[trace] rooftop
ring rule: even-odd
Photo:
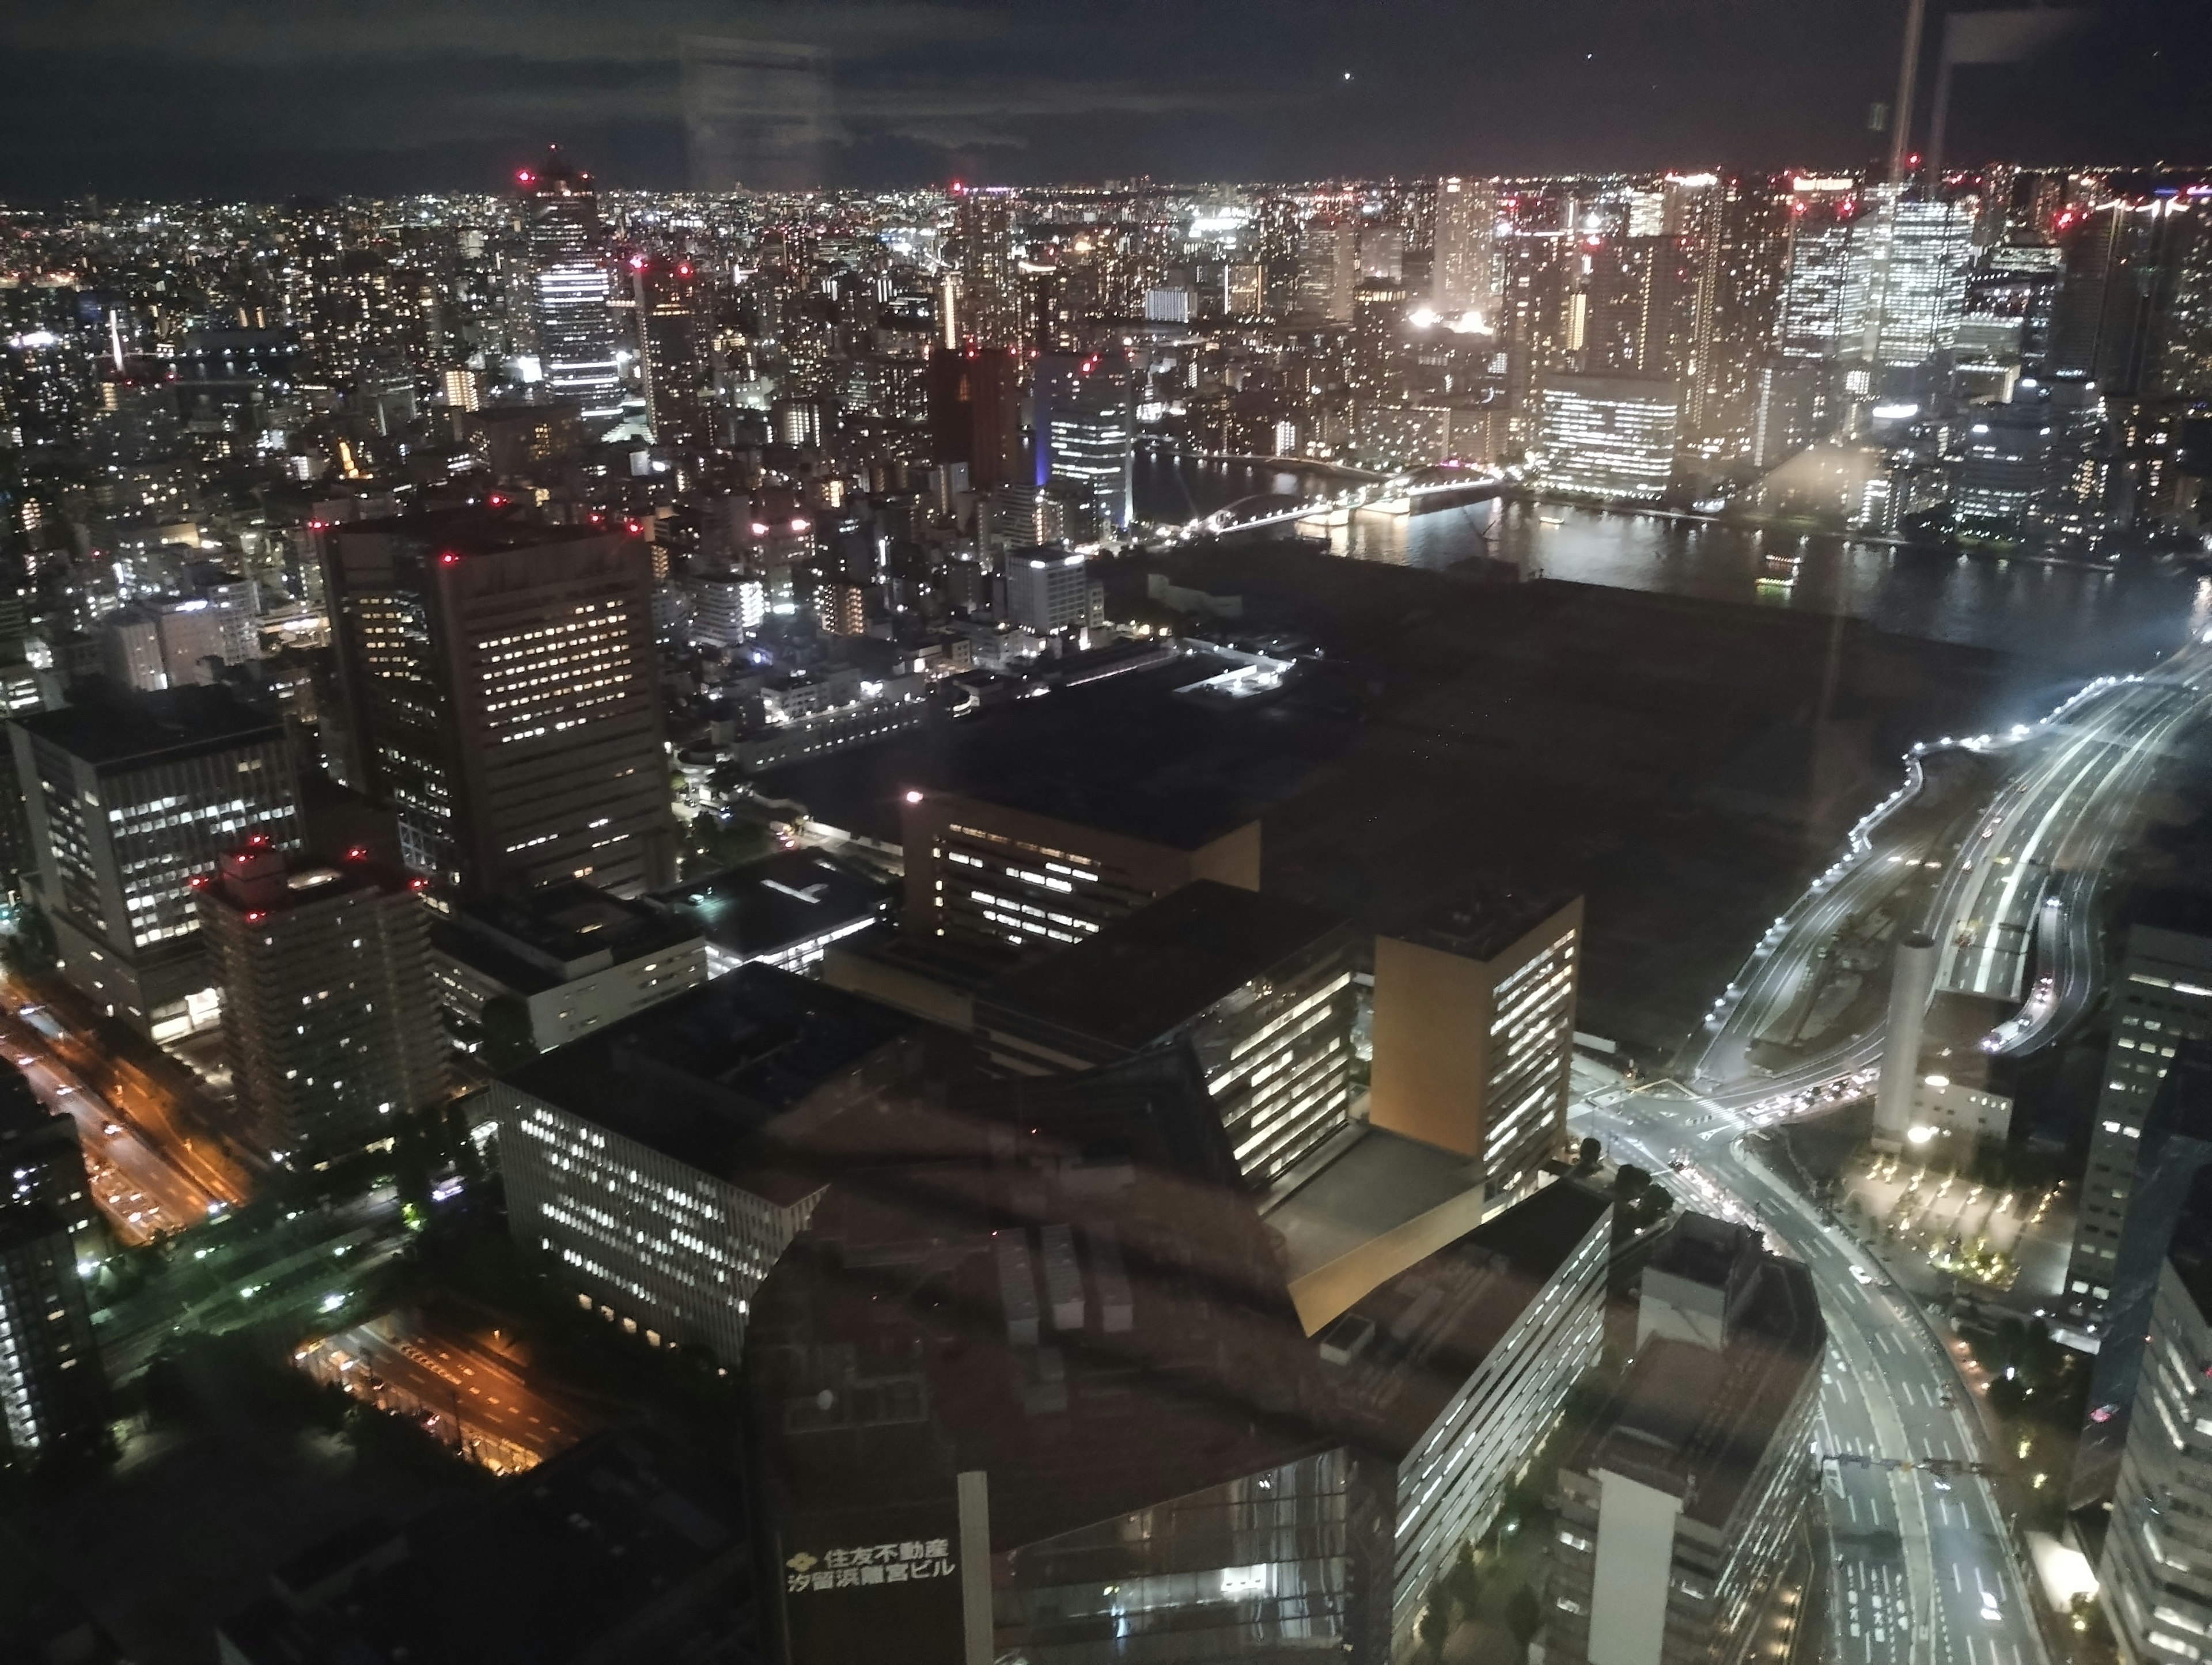
[[[500,510],[479,506],[435,509],[380,519],[341,523],[331,528],[331,537],[341,540],[368,534],[398,538],[420,546],[434,545],[463,554],[481,554],[602,538],[609,536],[609,526],[556,525],[532,518],[520,509]],[[541,416],[553,416],[551,410],[532,407]]]
[[[817,1182],[794,1176],[778,1182],[774,1172],[777,1155],[760,1137],[771,1121],[878,1051],[921,1027],[916,1020],[889,1006],[773,968],[750,964],[518,1067],[501,1079],[518,1090],[703,1171],[777,1183],[779,1194],[796,1185],[802,1195]]]
[[[1600,1190],[1570,1179],[1552,1183],[1401,1273],[1358,1302],[1317,1339],[1328,1359],[1341,1353],[1344,1390],[1358,1415],[1372,1423],[1371,1437],[1394,1458],[1401,1458],[1424,1437],[1443,1410],[1610,1208],[1610,1199]]]
[[[652,900],[720,948],[748,959],[771,953],[820,935],[839,925],[884,912],[890,893],[887,886],[816,850],[804,849],[777,853],[755,862],[661,891]]]
[[[1342,917],[1325,908],[1209,880],[1196,880],[1035,966],[1003,975],[981,997],[994,1004],[1133,1051],[1147,1046],[1301,951],[1349,926]]]
[[[1377,931],[1398,939],[1482,962],[1495,957],[1577,900],[1575,891],[1564,888],[1534,889],[1515,886],[1501,878],[1475,880],[1447,899],[1377,921]]]
[[[34,737],[101,769],[146,767],[205,752],[282,741],[282,723],[240,701],[227,686],[191,684],[155,692],[131,691],[96,678],[78,684],[73,703],[58,709],[21,714],[13,720]]]
[[[538,993],[597,970],[675,946],[698,935],[695,922],[642,902],[620,898],[582,881],[568,881],[518,896],[502,896],[466,903],[433,932],[439,949],[481,969],[508,987],[525,994]]]
[[[356,1527],[304,1551],[275,1576],[294,1601],[272,1594],[223,1622],[224,1656],[258,1665],[309,1665],[325,1661],[472,1661],[477,1665],[558,1665],[561,1661],[623,1657],[690,1657],[693,1646],[726,1636],[739,1623],[742,1544],[734,1499],[678,1492],[636,1446],[597,1440],[501,1483],[482,1499],[449,1504],[400,1531]]]
[[[848,1171],[754,1299],[748,1384],[768,1442],[763,1484],[792,1524],[790,1540],[810,1550],[848,1518],[899,1521],[942,1505],[961,1469],[989,1471],[994,1547],[1015,1548],[1330,1449],[1348,1448],[1399,1461],[1607,1212],[1607,1197],[1568,1181],[1553,1185],[1385,1282],[1356,1309],[1373,1342],[1338,1363],[1299,1324],[1272,1235],[1237,1184],[1188,1049],[1170,1046],[1087,1074],[1001,1083],[952,1103],[989,1130],[964,1158]]]
[[[1805,1383],[1808,1373],[1817,1370],[1826,1334],[1810,1274],[1802,1264],[1767,1255],[1758,1265],[1742,1316],[1723,1351],[1657,1336],[1644,1342],[1620,1392],[1567,1465],[1584,1474],[1607,1468],[1683,1497],[1685,1516],[1714,1530],[1724,1529]]]
[[[1285,1236],[1292,1269],[1334,1258],[1428,1210],[1457,1199],[1480,1182],[1480,1163],[1371,1124],[1356,1124],[1314,1161],[1304,1164],[1280,1184],[1281,1199],[1266,1208],[1271,1226]]]

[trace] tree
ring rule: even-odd
[[[481,1017],[482,1054],[486,1066],[496,1073],[516,1068],[538,1054],[527,1001],[517,995],[500,994],[485,1002]]]
[[[1517,1644],[1525,1650],[1540,1626],[1541,1614],[1537,1597],[1531,1586],[1523,1582],[1508,1600],[1504,1615],[1506,1623]]]
[[[1429,1599],[1417,1627],[1419,1638],[1432,1660],[1441,1660],[1443,1649],[1450,1628],[1447,1609],[1448,1597],[1440,1580],[1431,1589]]]
[[[1462,1620],[1474,1618],[1480,1593],[1480,1583],[1474,1563],[1472,1544],[1463,1539],[1441,1580],[1444,1588],[1457,1605]]]

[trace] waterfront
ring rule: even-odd
[[[1883,544],[1636,513],[1547,505],[1486,503],[1420,514],[1360,513],[1339,536],[1343,551],[1360,558],[1439,570],[1484,555],[1536,577],[1863,618],[1886,631],[2013,653],[2054,681],[2139,669],[2212,625],[2212,577],[2126,556],[2112,569],[1897,548]],[[1297,473],[1262,464],[1206,463],[1167,452],[1138,452],[1135,505],[1139,517],[1179,520],[1257,493],[1292,494],[1301,489]]]

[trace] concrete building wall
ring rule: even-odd
[[[812,1212],[821,1192],[781,1206],[509,1086],[496,1082],[489,1091],[513,1236],[521,1246],[548,1259],[550,1273],[590,1308],[656,1346],[702,1345],[727,1364],[741,1357],[751,1296]]]
[[[2212,1328],[2170,1264],[2163,1267],[2109,1527],[2098,1572],[2105,1608],[2120,1656],[2129,1665],[2157,1665],[2189,1657],[2212,1627],[2212,1419],[2200,1417],[2197,1391],[2212,1369]]]
[[[1527,1193],[1538,1161],[1562,1139],[1578,977],[1583,902],[1577,896],[1485,961],[1384,935],[1376,939],[1370,1118],[1379,1126],[1483,1161],[1493,1210]],[[1559,984],[1539,994],[1541,982]]]
[[[908,792],[901,807],[906,883],[905,930],[962,945],[1013,949],[1035,957],[1085,939],[1097,929],[1200,878],[1254,890],[1260,889],[1261,829],[1255,820],[1187,850],[944,792]]]

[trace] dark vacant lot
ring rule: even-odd
[[[1853,621],[1564,584],[1495,585],[1265,546],[1207,550],[1108,568],[1109,617],[1139,605],[1147,571],[1245,603],[1240,629],[1300,631],[1325,657],[1280,696],[1227,706],[1176,696],[1192,668],[1129,675],[766,776],[765,791],[802,801],[828,823],[896,839],[900,792],[934,785],[1096,821],[1261,817],[1267,885],[1372,919],[1443,896],[1474,872],[1580,889],[1588,896],[1589,945],[1580,1027],[1668,1052],[1686,1036],[1768,921],[1840,848],[1847,827],[1901,780],[1900,752],[1913,740],[1994,726],[2021,671],[1989,652],[1887,635]]]

